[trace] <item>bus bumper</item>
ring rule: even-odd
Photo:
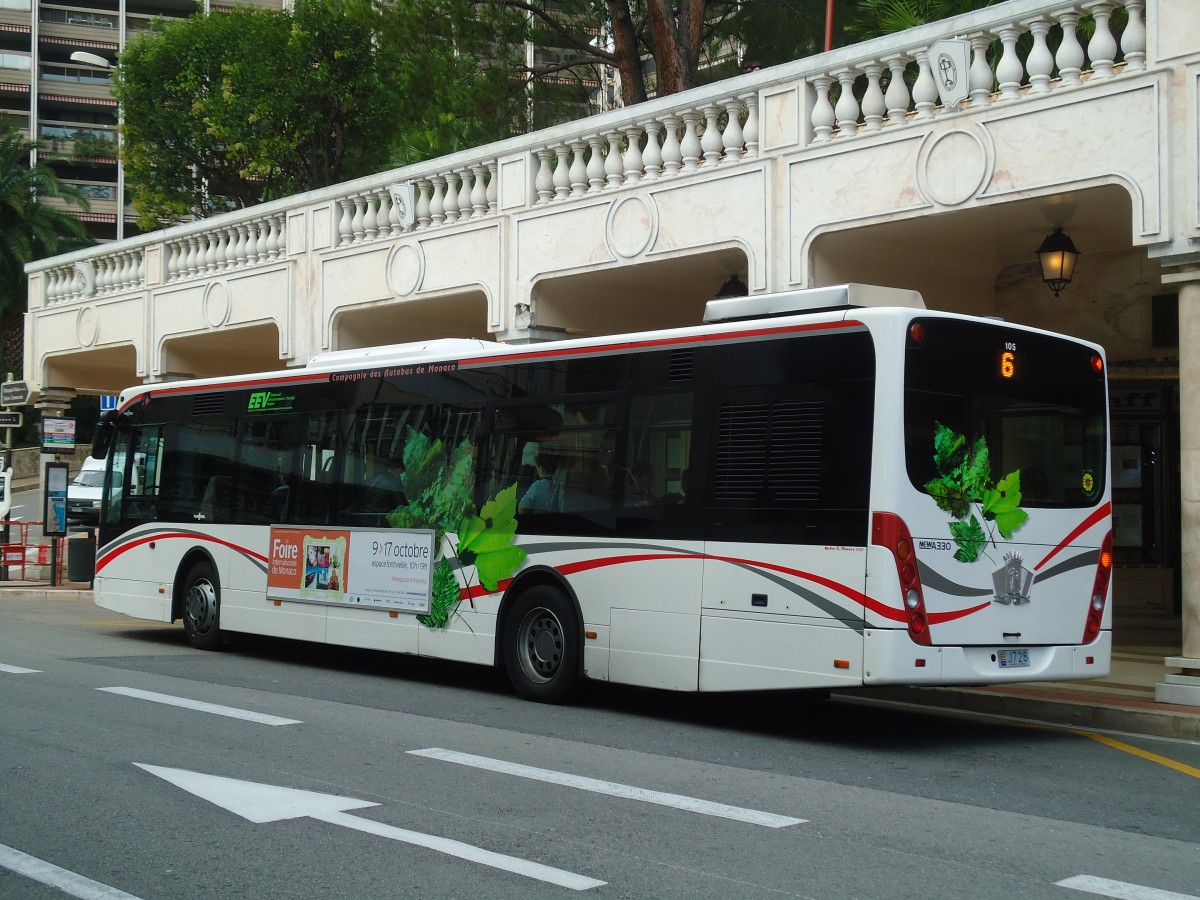
[[[103,579],[99,575],[95,581],[94,597],[104,597],[103,605],[96,599],[96,605],[135,618],[171,623],[172,599],[169,587],[147,582],[136,582],[120,579]]]
[[[1028,646],[1028,666],[1002,666],[1000,651],[1017,649],[1009,646],[931,647],[915,644],[904,630],[871,630],[865,632],[863,682],[867,685],[905,684],[960,685],[1091,679],[1108,676],[1111,664],[1111,631],[1102,631],[1093,643],[1080,646]]]

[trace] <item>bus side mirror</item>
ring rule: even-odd
[[[99,421],[94,431],[92,447],[89,455],[95,459],[102,460],[106,458],[113,436],[117,430],[119,419],[119,413],[115,410],[106,410],[101,413]]]

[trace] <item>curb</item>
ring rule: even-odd
[[[1077,699],[1065,700],[1018,695],[995,690],[889,687],[850,692],[836,692],[840,698],[907,704],[920,707],[991,715],[1030,720],[1081,729],[1113,731],[1157,736],[1183,740],[1200,741],[1200,710],[1161,705],[1156,709],[1150,702],[1132,701],[1137,706],[1111,704],[1080,694]]]
[[[8,584],[0,583],[0,594],[20,593],[23,599],[36,600],[57,599],[93,602],[93,591],[89,588],[66,588],[43,586],[28,586],[20,584]]]

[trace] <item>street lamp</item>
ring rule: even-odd
[[[1071,282],[1076,261],[1080,254],[1068,235],[1064,233],[1062,227],[1055,227],[1053,232],[1046,237],[1037,251],[1041,266],[1043,280],[1056,296]]]

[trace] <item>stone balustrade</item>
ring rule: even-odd
[[[809,79],[816,95],[810,118],[814,144],[858,134],[927,121],[941,115],[1075,88],[1087,81],[1110,79],[1118,72],[1117,56],[1121,55],[1120,71],[1133,72],[1146,69],[1145,0],[1129,0],[1123,3],[1095,0],[1091,2],[1051,5],[1026,18],[999,21],[961,36],[971,44],[967,97],[953,105],[941,105],[929,54],[934,42],[889,49],[886,53],[814,73]],[[1118,40],[1112,30],[1113,12],[1123,7],[1128,17]],[[1018,51],[1018,43],[1028,34],[1032,45],[1024,59]],[[1053,28],[1061,36],[1055,53],[1050,51],[1049,36]]]
[[[1001,104],[1029,103],[1064,90],[1078,90],[1147,68],[1146,0],[1018,0],[714,84],[338,186],[128,239],[120,247],[102,246],[30,265],[30,273],[44,273],[40,290],[31,290],[31,310],[274,265],[298,255],[330,253],[397,239],[414,232],[472,225],[479,220],[583,200],[602,193],[661,180],[701,177],[716,170],[757,163],[781,149],[791,153],[889,129],[921,127],[940,117]],[[941,105],[929,54],[935,43],[952,37],[970,42],[969,93],[960,103]],[[764,150],[770,99],[795,93],[805,121],[796,138]],[[298,223],[316,223],[312,236],[293,247],[288,233]],[[1124,10],[1123,27],[1113,28],[1114,13]],[[145,272],[150,248],[156,248],[152,272]]]
[[[276,260],[286,254],[285,217],[281,214],[273,214],[226,225],[218,225],[215,219],[213,227],[182,237],[166,241],[166,281],[173,282],[192,277],[230,271]]]
[[[144,285],[144,249],[111,251],[110,246],[97,249],[109,251],[94,254],[73,263],[49,268],[45,274],[44,300],[47,307],[60,305],[94,297],[141,289]]]

